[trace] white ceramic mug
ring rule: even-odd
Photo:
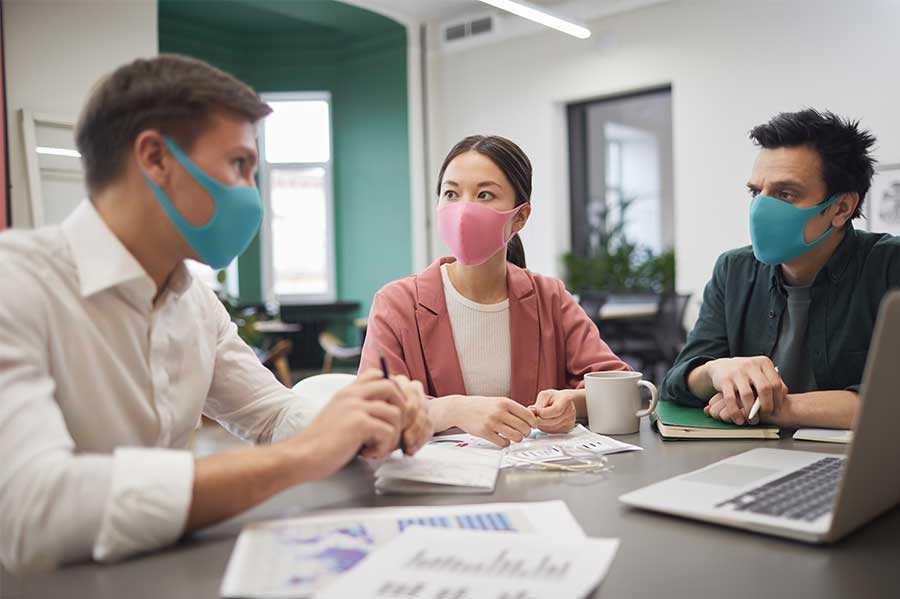
[[[584,378],[586,394],[586,404],[588,416],[588,428],[594,432],[607,435],[630,434],[638,432],[640,424],[640,418],[649,415],[655,411],[658,401],[658,391],[652,383],[642,380],[642,374],[638,372],[616,372],[595,372],[586,374]],[[640,387],[646,387],[651,392],[651,402],[649,408],[641,410],[641,400]]]

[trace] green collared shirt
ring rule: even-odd
[[[811,289],[806,348],[818,390],[849,390],[858,392],[880,302],[887,291],[900,286],[900,237],[857,231],[850,225],[845,236],[826,265],[818,274]],[[767,265],[757,261],[750,246],[723,253],[718,259],[711,279],[705,289],[699,317],[683,349],[662,382],[662,399],[697,407],[707,403],[693,396],[687,385],[687,377],[691,370],[711,360],[724,357],[773,356],[787,302],[780,266]]]

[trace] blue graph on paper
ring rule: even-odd
[[[409,518],[398,520],[399,531],[401,532],[410,526],[425,526],[445,528],[455,528],[476,530],[503,531],[516,532],[515,528],[507,515],[501,512],[480,514],[465,514],[449,517]]]
[[[304,586],[313,584],[322,579],[338,575],[352,568],[367,555],[375,545],[375,541],[363,525],[336,528],[322,533],[309,536],[296,536],[288,534],[279,535],[276,541],[289,554],[293,554],[292,575],[287,582],[291,586]]]

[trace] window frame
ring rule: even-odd
[[[264,302],[285,305],[302,305],[336,302],[337,292],[334,193],[333,174],[334,151],[333,128],[333,105],[331,92],[277,92],[260,94],[264,102],[303,101],[325,101],[328,106],[328,128],[329,158],[327,162],[313,162],[269,163],[265,157],[265,121],[258,129],[259,165],[260,188],[264,209],[264,216],[260,234],[261,272],[261,284]],[[276,294],[275,289],[274,256],[272,225],[271,184],[271,173],[272,169],[283,170],[299,170],[308,168],[322,168],[325,172],[327,266],[328,288],[325,293],[315,294]]]
[[[663,84],[621,93],[590,98],[569,103],[565,107],[568,138],[569,172],[570,245],[572,254],[582,257],[591,256],[591,231],[586,217],[587,205],[591,202],[589,195],[590,187],[589,180],[591,165],[589,146],[588,119],[588,110],[592,105],[660,94],[668,94],[670,109],[673,105],[672,84]],[[601,163],[603,170],[603,180],[606,180],[606,163],[605,158]],[[665,236],[661,236],[661,248],[666,251]],[[606,195],[599,199],[606,210]],[[674,140],[671,157],[674,163]],[[661,222],[665,222],[661,211]],[[674,180],[674,169],[671,174]],[[621,195],[621,184],[618,188]],[[671,201],[674,205],[674,194]]]

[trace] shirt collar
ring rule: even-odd
[[[78,274],[81,294],[86,298],[102,291],[120,286],[132,287],[142,296],[151,300],[156,296],[157,290],[155,283],[133,256],[109,228],[89,200],[84,200],[65,220],[61,226],[63,234],[68,242]],[[190,286],[193,279],[182,262],[170,277],[168,288],[177,296],[182,295]]]

